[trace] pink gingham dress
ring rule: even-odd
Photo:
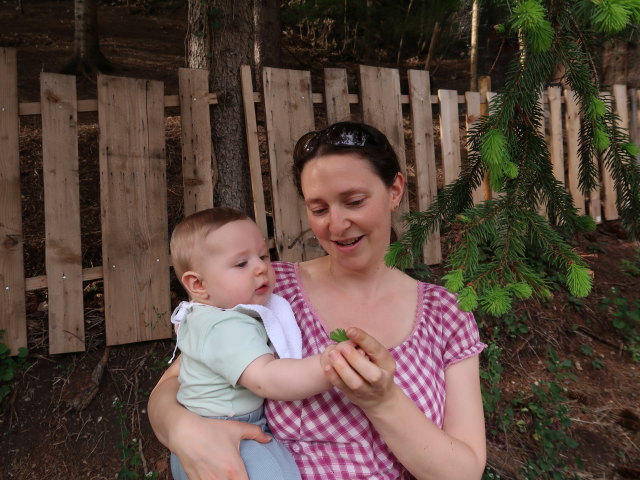
[[[286,402],[269,400],[266,404],[267,419],[274,436],[284,443],[292,453],[304,480],[350,479],[384,480],[412,478],[389,450],[382,439],[359,408],[350,403],[338,389],[333,389],[301,401]],[[397,364],[395,381],[419,407],[437,426],[442,427],[445,398],[444,371],[451,364],[480,353],[485,346],[480,340],[473,314],[460,311],[454,296],[441,287],[425,283],[418,283],[419,305],[414,330],[404,342],[390,351]],[[273,262],[277,278],[275,292],[290,302],[302,332],[302,357],[322,353],[331,342],[325,329],[301,286],[298,263]]]

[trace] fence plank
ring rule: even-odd
[[[582,216],[585,214],[585,198],[579,187],[579,166],[580,162],[579,149],[580,115],[579,106],[574,92],[567,89],[564,91],[565,103],[565,120],[567,155],[567,186],[572,197],[574,205]]]
[[[213,206],[213,195],[217,174],[217,167],[212,145],[209,98],[208,70],[180,68],[178,73],[181,120],[182,166],[184,193],[184,212],[185,216]]]
[[[53,354],[81,351],[85,350],[80,216],[76,80],[73,76],[42,72],[40,85],[41,93],[45,231],[46,247],[46,269],[48,282],[49,352]]]
[[[459,176],[461,165],[460,142],[457,92],[453,90],[441,90],[438,90],[438,96],[440,103],[440,132],[443,168],[444,183],[446,185],[452,182]]]
[[[547,93],[549,108],[549,129],[550,139],[549,141],[551,161],[554,175],[556,179],[564,184],[565,180],[564,152],[563,145],[562,114],[562,94],[561,87],[557,86],[553,86],[547,88]]]
[[[618,214],[616,206],[617,194],[612,176],[609,170],[605,167],[603,162],[601,160],[602,195],[602,207],[603,215],[605,220],[614,220],[618,218]],[[613,95],[609,92],[602,92],[601,95],[604,101],[608,103],[613,102],[614,111],[620,115],[620,100],[621,93],[619,89],[620,85],[614,85]],[[626,86],[625,89],[625,96],[623,105],[626,105]],[[618,123],[619,127],[622,124]]]
[[[255,220],[261,231],[265,239],[269,237],[268,233],[264,192],[261,163],[255,107],[251,67],[247,65],[243,65],[240,70],[245,124],[245,131],[247,143],[247,149],[251,180],[254,212]]]
[[[413,131],[413,144],[415,159],[416,183],[416,191],[419,211],[423,211],[427,209],[437,194],[437,176],[434,141],[432,106],[431,101],[429,72],[422,70],[409,70],[408,75],[410,107]],[[442,262],[442,256],[439,229],[436,229],[428,238],[423,249],[424,260],[427,265],[438,264]]]
[[[481,105],[481,96],[480,92],[465,92],[466,107],[465,126],[465,135],[469,134],[479,120],[482,114]],[[476,205],[484,201],[485,190],[484,179],[479,186],[472,192],[473,202]],[[469,145],[465,142],[465,147],[467,150],[467,154],[469,154]]]
[[[113,77],[101,75],[98,79],[100,142],[100,168],[103,256],[105,292],[105,320],[108,345],[136,342],[170,337],[169,309],[170,305],[167,226],[166,167],[164,133],[163,82]]]
[[[351,120],[351,116],[349,99],[347,73],[346,69],[340,68],[324,68],[324,78],[325,100],[327,123],[330,124],[340,121],[346,121]]]
[[[364,122],[376,127],[386,135],[395,151],[402,171],[406,173],[406,154],[401,99],[399,70],[395,69],[360,65],[359,69],[363,118]],[[398,209],[394,214],[392,219],[395,232],[399,235],[404,231],[402,216],[409,212],[408,192],[405,192]]]
[[[17,78],[17,55],[15,49],[0,48],[0,152],[0,225],[0,329],[5,331],[2,342],[10,348],[12,354],[17,354],[18,349],[27,345],[23,244],[20,175],[18,99]]]
[[[314,129],[314,121],[310,72],[270,68],[263,68],[263,83],[271,177],[275,235],[275,242],[280,260],[299,261],[320,256],[324,254],[308,225],[305,206],[299,197],[291,180],[290,167],[294,147],[297,140],[305,133]]]

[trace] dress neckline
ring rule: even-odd
[[[423,306],[426,287],[426,283],[416,280],[417,288],[417,296],[416,311],[414,315],[413,326],[410,333],[396,346],[388,348],[388,351],[394,352],[404,345],[414,336],[419,325],[425,315]],[[328,338],[330,332],[310,299],[303,284],[300,272],[300,262],[293,262],[294,272],[297,287],[302,297],[304,304],[311,314],[315,321],[319,323]]]

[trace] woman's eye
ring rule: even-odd
[[[362,205],[364,201],[364,199],[355,199],[357,200],[352,200],[347,203],[349,205],[347,206],[356,207]]]
[[[319,216],[325,214],[327,209],[323,208],[313,208],[315,209],[310,209],[311,213],[315,216]]]

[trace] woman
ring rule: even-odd
[[[473,316],[460,311],[453,296],[440,287],[417,282],[399,270],[385,266],[383,258],[389,244],[392,211],[398,207],[406,184],[393,149],[383,134],[367,125],[343,121],[302,137],[294,148],[294,180],[304,200],[312,230],[328,255],[301,263],[274,262],[277,278],[276,291],[291,303],[303,334],[303,356],[324,352],[325,374],[336,388],[300,402],[267,402],[266,415],[274,435],[289,447],[305,480],[373,478],[480,479],[486,460],[484,425],[480,390],[478,354],[483,348]],[[249,438],[266,441],[266,435],[251,426],[228,421],[224,425],[192,416],[175,401],[178,367],[172,366],[161,378],[149,401],[150,419],[159,440],[179,456],[191,480],[206,478],[247,479],[237,450],[241,439]],[[326,332],[345,327],[351,341],[332,346]]]

